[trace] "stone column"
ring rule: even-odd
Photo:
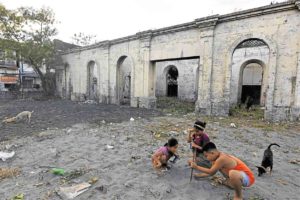
[[[140,45],[139,54],[139,63],[137,64],[141,65],[143,72],[138,74],[140,75],[138,76],[143,76],[142,78],[142,82],[137,83],[137,81],[136,80],[135,84],[142,84],[142,92],[141,90],[139,94],[137,91],[135,95],[132,99],[132,106],[138,107],[149,108],[154,108],[156,107],[155,86],[155,68],[153,63],[151,63],[150,58],[151,40],[152,36],[152,32],[150,31],[144,31],[146,32],[141,32],[137,34],[139,38]],[[134,73],[136,75],[139,73]]]
[[[294,95],[294,105],[292,106],[291,115],[291,120],[299,120],[300,118],[300,52],[298,52],[297,55],[297,66],[295,87]]]
[[[200,33],[200,41],[199,46],[200,50],[199,69],[198,95],[196,106],[196,112],[200,112],[201,114],[210,115],[212,114],[211,88],[212,76],[213,57],[214,39],[214,29],[218,19],[217,16],[212,16],[204,20],[202,19],[196,20],[196,24],[198,25]]]

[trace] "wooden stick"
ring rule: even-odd
[[[196,156],[196,154],[197,150],[195,149],[193,149],[193,162],[195,162]],[[191,183],[193,175],[193,172],[194,168],[191,168],[190,182]]]

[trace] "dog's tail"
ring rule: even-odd
[[[281,146],[276,143],[271,143],[268,147],[268,149],[272,148],[270,147],[274,145],[279,147]]]

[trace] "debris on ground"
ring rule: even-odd
[[[85,192],[89,189],[90,186],[91,188],[91,184],[84,182],[82,183],[68,187],[60,187],[58,194],[61,196],[65,198],[72,199]]]
[[[7,159],[12,158],[15,154],[15,152],[14,151],[7,153],[9,152],[2,152],[1,150],[0,155],[0,159],[2,159],[2,161],[6,161]]]
[[[107,188],[106,187],[102,185],[103,186],[101,186],[94,188],[100,192],[104,193],[105,195],[107,192]]]
[[[130,120],[130,121],[134,121],[135,119],[131,117]]]
[[[62,168],[54,168],[50,170],[51,173],[57,175],[63,176],[65,174],[65,170]]]
[[[6,178],[14,177],[19,175],[20,173],[20,169],[16,168],[0,168],[0,181]]]
[[[87,100],[82,103],[84,104],[97,104],[97,102],[93,100]]]
[[[114,149],[114,146],[110,145],[106,145],[106,148],[109,149]]]
[[[66,172],[64,177],[62,178],[66,181],[69,181],[73,179],[75,179],[87,173],[88,171],[87,169],[81,168],[82,169],[77,169],[70,172]]]
[[[97,181],[98,183],[99,178],[97,177],[93,177],[87,182],[92,185],[96,183]]]
[[[15,196],[11,199],[14,200],[24,200],[24,194],[19,194]]]
[[[294,164],[300,164],[300,159],[293,159],[295,160],[290,160],[289,163]]]

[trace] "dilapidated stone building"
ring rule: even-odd
[[[227,115],[231,106],[234,106],[244,101],[250,95],[256,103],[265,107],[265,119],[272,120],[298,119],[300,112],[300,0],[295,0],[223,15],[215,15],[202,18],[186,23],[160,29],[141,32],[130,36],[109,41],[105,41],[89,46],[77,48],[66,52],[62,55],[63,64],[57,68],[57,90],[62,97],[74,100],[92,99],[102,103],[121,104],[126,104],[136,107],[154,108],[156,104],[156,97],[168,95],[195,102],[195,111],[210,115]]]

